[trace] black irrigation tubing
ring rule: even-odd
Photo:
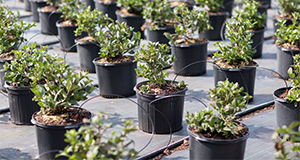
[[[266,102],[255,106],[250,108],[248,108],[242,112],[240,112],[236,114],[235,115],[235,116],[240,117],[251,113],[256,111],[257,110],[262,109],[271,105],[274,104],[274,100],[273,100]]]
[[[0,109],[0,114],[3,114],[9,112],[11,110],[8,108],[3,108],[5,109]]]

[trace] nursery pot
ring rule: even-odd
[[[234,139],[223,140],[219,139],[213,139],[205,137],[202,137],[192,132],[188,126],[187,131],[189,135],[189,159],[194,160],[213,160],[218,159],[239,160],[243,160],[246,147],[246,142],[250,135],[250,131],[248,128],[248,133],[242,137]]]
[[[285,92],[290,89],[292,88],[290,87],[286,88],[285,86],[284,88],[280,88],[274,91],[273,96],[275,103],[276,121],[278,127],[281,127],[285,125],[288,126],[293,122],[296,121],[300,121],[300,106],[298,102],[296,107],[294,104],[294,103],[289,101],[285,99],[280,98],[276,95],[278,95]],[[297,127],[296,127],[292,129],[295,131],[298,131]]]
[[[166,134],[170,133],[169,123],[170,125],[172,133],[178,131],[182,128],[182,124],[184,105],[184,96],[176,96],[162,99],[152,103],[153,104],[149,105],[151,101],[155,100],[163,96],[168,96],[166,95],[157,95],[151,94],[141,93],[138,88],[143,85],[147,85],[147,81],[139,83],[134,88],[136,92],[137,98],[137,102],[140,106],[138,108],[138,123],[139,129],[145,132],[152,133],[152,123],[147,114],[148,112],[154,124],[154,133],[159,134]],[[187,86],[185,89],[181,91],[173,94],[184,95],[187,90]]]
[[[262,56],[263,45],[264,41],[264,33],[266,29],[265,27],[264,29],[255,31],[253,32],[246,32],[249,33],[253,33],[253,37],[252,35],[251,40],[254,42],[251,44],[253,49],[254,47],[256,50],[256,51],[252,56],[252,58],[258,58]]]
[[[56,11],[51,12],[47,11],[44,11],[40,8],[38,8],[40,22],[41,24],[41,30],[42,34],[53,35],[58,35],[58,31],[56,25],[56,20],[57,22],[60,18],[62,14],[62,12]]]
[[[293,56],[300,53],[300,50],[294,50],[288,49],[281,47],[280,47],[276,45],[277,49],[277,69],[278,73],[282,76],[283,79],[289,79],[289,75],[288,75],[287,71],[290,67],[290,65],[294,64],[294,61]]]
[[[172,44],[171,47],[171,53],[175,55],[177,60],[173,63],[173,68],[176,74],[186,76],[196,76],[201,75],[206,73],[207,53],[207,44],[210,42],[207,40],[206,42],[195,44],[186,45],[178,44]],[[183,68],[192,63],[199,61],[199,63],[196,63],[184,69]]]
[[[271,8],[271,0],[258,0],[258,2],[260,2],[264,4],[264,5],[268,5],[268,8]]]
[[[269,8],[269,4],[264,4],[262,5],[257,7],[257,11],[261,14],[265,13],[265,14],[267,18],[267,9]]]
[[[4,65],[6,62],[10,63],[11,62],[11,58],[10,60],[6,59],[0,59],[0,89],[1,90],[5,92],[7,92],[5,86],[4,88],[5,82],[4,78],[3,80],[5,73],[8,71],[1,71],[2,70],[4,69]]]
[[[223,2],[224,8],[220,10],[222,11],[227,12],[229,13],[229,17],[233,16],[232,15],[232,10],[234,6],[234,0],[224,0]]]
[[[75,39],[76,47],[77,47],[77,51],[79,55],[80,67],[82,70],[87,71],[91,73],[95,73],[95,67],[93,63],[93,60],[98,57],[99,57],[98,53],[100,49],[98,42],[86,42],[78,41],[78,39]]]
[[[256,67],[259,65],[248,67],[243,67],[235,69],[229,68],[224,68],[220,67],[215,64],[213,65],[214,73],[214,79],[215,87],[217,87],[218,80],[219,81],[225,81],[227,77],[229,81],[230,82],[234,82],[234,83],[238,82],[239,86],[244,88],[243,92],[246,92],[253,97],[254,93],[255,82],[256,72]],[[253,100],[253,98],[252,97],[249,101],[249,102]]]
[[[49,125],[41,123],[35,120],[35,116],[37,113],[36,111],[32,116],[31,121],[35,126],[37,141],[40,159],[42,160],[46,160],[55,159],[55,155],[61,150],[65,150],[63,149],[69,144],[64,141],[65,137],[65,134],[67,130],[75,129],[78,130],[83,123],[74,124],[70,125]],[[66,157],[59,157],[56,159],[69,159]]]
[[[31,5],[29,1],[30,0],[24,0],[25,7],[25,11],[29,11],[30,13],[31,9]]]
[[[86,4],[86,7],[90,6],[91,11],[95,9],[95,4],[94,0],[82,0],[81,2]]]
[[[229,13],[228,12],[224,12],[220,14],[209,14],[209,20],[213,29],[204,32],[199,35],[199,38],[203,39],[214,40],[222,40],[222,37],[224,40],[225,36],[224,35],[226,26],[225,23],[226,20],[229,15]]]
[[[96,61],[102,58],[99,57],[95,59],[94,58],[93,62],[95,66],[97,75],[100,92],[100,93],[103,97],[110,98],[115,98],[119,97],[115,95],[120,95],[126,97],[131,96],[135,94],[135,92],[133,89],[136,84],[136,75],[135,68],[137,68],[137,62],[129,61],[130,62],[116,63],[101,63]]]
[[[143,15],[142,14],[140,15],[129,15],[131,16],[123,14],[122,14],[120,10],[116,10],[115,15],[116,13],[117,19],[120,23],[125,22],[127,23],[127,25],[132,27],[135,29],[132,31],[136,32],[140,32],[142,37],[143,37],[144,33],[141,29],[141,28],[145,22],[145,19],[143,19]]]
[[[76,37],[74,32],[78,27],[77,25],[69,26],[59,24],[65,20],[61,19],[56,22],[56,26],[58,30],[58,33],[60,41],[60,47],[62,51],[72,52],[76,52],[77,50],[76,46],[75,45],[75,39],[78,38],[85,36],[83,35]]]
[[[169,39],[167,39],[164,35],[165,32],[167,32],[171,34],[175,33],[175,29],[174,26],[172,26],[160,27],[155,30],[151,30],[152,26],[150,26],[146,24],[144,24],[145,28],[145,32],[146,38],[148,41],[155,42],[159,42],[161,44],[167,44],[169,43]]]
[[[39,22],[39,14],[37,10],[39,8],[43,8],[41,7],[47,6],[47,2],[45,1],[39,1],[33,0],[29,0],[30,3],[33,20],[35,22]]]
[[[12,123],[16,124],[29,125],[31,124],[30,120],[33,113],[40,110],[40,108],[36,101],[31,100],[34,96],[33,92],[30,90],[31,86],[21,87],[17,87],[9,86],[7,83],[5,86],[7,90],[8,94],[10,113]]]
[[[107,16],[109,17],[115,21],[117,19],[116,17],[116,13],[115,13],[118,8],[115,2],[114,3],[112,2],[106,3],[100,0],[94,0],[95,6],[98,11],[102,11],[103,16],[105,14],[109,15]]]

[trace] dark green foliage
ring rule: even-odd
[[[117,6],[123,8],[121,9],[126,9],[129,13],[136,14],[141,14],[143,11],[143,9],[147,1],[148,0],[117,0]]]
[[[194,1],[202,7],[208,7],[209,10],[207,11],[211,12],[215,12],[213,13],[219,12],[224,8],[223,1],[224,0],[196,0]]]

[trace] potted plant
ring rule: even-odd
[[[95,5],[96,9],[102,12],[102,14],[108,14],[108,18],[109,17],[115,21],[117,18],[116,19],[116,14],[115,12],[120,8],[116,6],[118,5],[117,4],[116,1],[118,0],[94,0]]]
[[[169,41],[164,35],[165,32],[168,32],[172,34],[175,32],[174,23],[174,16],[175,16],[172,10],[170,9],[171,5],[168,0],[153,0],[147,4],[143,12],[143,16],[145,19],[149,19],[149,21],[145,23],[144,22],[143,28],[145,31],[146,39],[152,42],[158,42],[162,44],[168,44]]]
[[[285,19],[288,21],[284,24],[287,25],[287,26],[291,24],[292,24],[292,20],[294,17],[293,18],[293,13],[298,12],[300,11],[300,0],[278,0],[278,4],[282,10],[282,13],[278,13],[280,14],[273,17],[274,27],[273,25],[274,30],[274,34],[280,27],[277,23],[281,21],[283,20],[281,19]]]
[[[175,19],[177,23],[175,25],[175,30],[176,34],[165,33],[166,37],[170,40],[171,44],[171,53],[175,55],[177,60],[173,63],[173,68],[176,74],[181,75],[188,76],[192,76],[201,75],[206,73],[207,48],[207,44],[210,42],[207,39],[193,38],[193,34],[196,32],[200,34],[212,28],[209,23],[209,19],[208,15],[206,11],[201,11],[194,9],[190,11],[185,5],[181,5],[174,9],[175,15],[176,13]],[[188,67],[186,66],[198,61],[199,62]]]
[[[18,50],[18,47],[23,43],[27,41],[27,40],[24,35],[24,33],[34,26],[35,26],[35,23],[32,24],[24,22],[22,18],[19,22],[20,12],[14,13],[9,7],[5,6],[0,6],[0,16],[2,21],[7,23],[1,23],[0,26],[0,70],[2,70],[5,63],[10,61],[14,58],[14,54],[10,51],[14,50]],[[6,71],[0,71],[0,89],[3,91],[7,91],[4,87],[5,82],[3,79],[5,72]]]
[[[95,38],[101,48],[99,52],[100,57],[94,59],[93,62],[95,66],[99,84],[100,94],[104,97],[110,98],[114,98],[119,96],[126,97],[134,95],[135,93],[133,89],[136,84],[136,76],[135,69],[138,63],[134,62],[134,57],[126,54],[133,54],[135,49],[140,46],[140,42],[141,32],[133,32],[134,28],[132,27],[127,27],[126,22],[120,23],[116,20],[115,23],[111,23],[106,26],[108,32],[104,31],[99,33]]]
[[[251,38],[253,34],[251,33],[247,33],[248,27],[254,25],[248,19],[244,19],[240,17],[232,17],[229,24],[227,21],[227,26],[228,34],[226,34],[227,38],[232,42],[224,46],[220,42],[216,42],[215,46],[219,47],[220,51],[219,52],[215,52],[214,57],[219,57],[220,59],[213,61],[215,87],[219,81],[224,81],[228,78],[229,82],[238,82],[240,86],[241,86],[245,89],[244,92],[246,92],[253,97],[255,81],[255,78],[257,63],[252,60],[252,56],[255,52],[255,50],[251,45],[252,41]],[[250,99],[251,102],[254,99]]]
[[[77,14],[77,19],[76,19],[78,26],[78,27],[75,31],[75,36],[80,36],[87,33],[87,36],[82,37],[75,39],[75,41],[77,49],[78,55],[79,53],[80,68],[91,73],[95,73],[95,67],[93,63],[92,62],[98,55],[99,49],[100,51],[99,43],[95,38],[97,33],[99,33],[98,29],[101,30],[103,29],[105,23],[108,23],[112,21],[112,20],[105,15],[101,16],[102,12],[99,11],[95,9],[96,10],[91,11],[89,6],[84,11]]]
[[[117,6],[121,8],[115,12],[117,17],[117,19],[120,23],[125,22],[126,22],[127,25],[132,27],[134,28],[134,32],[141,32],[142,34],[141,34],[143,37],[143,33],[142,31],[141,28],[144,23],[145,23],[145,19],[143,19],[143,14],[142,16],[143,8],[148,0],[117,0]]]
[[[82,8],[81,2],[78,0],[61,0],[62,3],[68,5],[62,5],[59,9],[58,7],[58,11],[60,11],[63,13],[61,17],[64,19],[61,19],[56,22],[56,26],[58,30],[58,34],[60,42],[60,46],[61,50],[69,52],[75,52],[77,51],[74,40],[80,37],[75,37],[75,33],[74,32],[77,28],[78,27],[77,20],[77,15],[81,13],[80,9]],[[84,33],[83,35],[80,36],[84,36]]]
[[[160,134],[163,133],[172,133],[177,131],[182,128],[182,124],[184,101],[184,97],[172,96],[173,95],[184,95],[187,90],[186,84],[183,81],[179,82],[167,80],[164,79],[168,76],[168,72],[164,71],[164,67],[173,63],[176,59],[175,55],[169,56],[165,53],[170,49],[166,44],[162,44],[149,42],[146,49],[144,44],[139,52],[136,53],[136,61],[140,61],[139,66],[140,69],[136,69],[137,75],[148,79],[148,81],[144,81],[137,84],[135,88],[138,104],[142,107],[138,107],[138,113],[139,129],[146,132],[152,132]],[[152,124],[149,118],[144,110],[148,111],[149,115],[153,121],[154,127],[152,129]],[[161,100],[158,101],[159,97],[168,97]]]
[[[298,22],[300,18],[300,14],[296,12],[291,15],[295,18],[292,20],[292,24],[288,25],[285,24],[289,22],[286,20],[281,20],[283,21],[277,23],[280,27],[275,33],[277,39],[275,43],[277,48],[277,70],[280,75],[285,79],[289,78],[287,71],[290,66],[290,65],[294,64],[294,61],[293,56],[300,53],[300,37],[298,36],[300,32],[300,25],[298,25]]]
[[[224,36],[225,30],[225,26],[224,24],[227,18],[228,16],[229,18],[229,13],[227,12],[222,11],[223,7],[224,9],[223,0],[195,0],[195,2],[199,4],[202,7],[208,7],[208,12],[210,23],[213,28],[213,29],[206,31],[199,35],[199,37],[203,39],[214,40],[222,40]]]
[[[215,111],[217,111],[217,114],[212,110],[208,107],[202,110],[195,113],[191,113],[187,112],[186,118],[186,122],[188,126],[187,130],[189,134],[189,155],[190,159],[243,159],[246,146],[246,141],[250,135],[250,131],[248,127],[242,123],[235,120],[235,114],[246,108],[247,101],[252,97],[246,93],[242,96],[243,87],[239,87],[238,83],[231,83],[227,80],[219,82],[216,88],[210,89],[208,93],[210,98],[212,99],[212,103],[210,104]]]
[[[85,119],[84,125],[80,127],[78,131],[74,129],[67,131],[65,135],[65,141],[69,144],[64,150],[59,153],[58,157],[64,156],[70,159],[128,159],[136,157],[137,153],[131,146],[134,142],[133,140],[128,140],[128,135],[137,129],[132,124],[133,120],[122,120],[123,124],[122,131],[119,135],[114,129],[108,136],[107,130],[113,127],[114,124],[105,122],[108,117],[108,115],[101,113],[95,116],[90,120]]]
[[[299,150],[300,132],[299,127],[300,123],[299,121],[294,121],[288,126],[285,125],[281,127],[277,127],[275,131],[272,135],[272,138],[275,143],[275,146],[274,146],[276,150],[275,155],[276,155],[276,159],[283,159],[281,160],[288,159],[299,159],[299,155],[300,149]],[[278,138],[278,137],[280,134],[282,138]],[[299,128],[298,129],[295,130],[295,128]]]
[[[37,10],[39,14],[39,21],[41,24],[41,32],[42,34],[53,35],[58,35],[58,31],[56,25],[56,21],[57,21],[61,18],[62,12],[57,10],[58,9],[60,4],[61,4],[61,0],[46,0],[48,5],[37,9]]]
[[[48,64],[52,59],[47,54],[46,47],[41,47],[41,49],[36,49],[36,43],[32,44],[25,45],[21,51],[13,51],[15,58],[10,63],[6,62],[2,71],[7,71],[5,74],[4,79],[6,82],[6,87],[8,94],[10,113],[12,123],[17,124],[23,124],[28,125],[32,123],[30,122],[32,114],[40,109],[36,102],[31,100],[34,96],[30,89],[32,88],[31,83],[40,84],[44,83],[45,74],[44,70]]]
[[[88,78],[88,72],[81,72],[75,73],[75,69],[70,69],[70,65],[66,64],[62,58],[58,58],[54,56],[45,69],[45,83],[41,85],[32,83],[33,88],[30,89],[34,94],[33,101],[38,101],[38,105],[41,107],[40,111],[34,113],[32,116],[31,122],[35,125],[37,141],[40,159],[53,159],[59,150],[63,150],[68,144],[64,141],[66,130],[77,129],[83,124],[83,118],[91,119],[92,113],[83,108],[79,107],[75,107],[79,101],[86,100],[88,95],[96,88],[90,84],[93,81]]]
[[[285,86],[287,87],[280,88],[274,91],[273,96],[275,102],[276,118],[276,122],[278,127],[288,126],[294,121],[300,121],[299,117],[300,113],[300,109],[299,104],[300,100],[299,96],[300,88],[300,74],[299,76],[300,68],[300,55],[298,54],[297,53],[294,57],[295,62],[293,66],[292,64],[288,70],[289,77],[291,81],[292,82],[291,87]],[[294,131],[298,130],[294,127]]]
[[[243,3],[244,5],[243,10],[237,10],[235,11],[239,14],[236,16],[239,16],[244,19],[248,19],[253,25],[249,26],[247,33],[252,33],[253,35],[251,38],[253,42],[251,45],[253,46],[251,47],[256,49],[256,51],[252,56],[252,58],[258,58],[262,56],[262,52],[264,39],[264,33],[266,29],[265,23],[266,21],[266,15],[264,14],[260,14],[257,9],[259,5],[259,3],[253,0],[247,0]]]

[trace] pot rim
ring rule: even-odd
[[[39,7],[38,9],[37,7],[37,12],[46,13],[58,14],[62,14],[62,12],[60,11],[55,10],[57,11],[44,11],[40,9],[43,7]],[[45,7],[45,6],[44,5],[44,7]]]
[[[183,90],[182,90],[178,92],[170,94],[164,95],[149,94],[147,93],[141,93],[139,89],[137,88],[140,86],[147,83],[148,82],[150,81],[148,80],[140,82],[135,85],[134,89],[136,92],[136,93],[146,97],[152,97],[159,98],[163,96],[172,95],[181,94],[185,94],[185,93],[188,89],[187,85]],[[180,83],[177,81],[175,81],[175,83]],[[171,80],[165,80],[168,81],[173,81]]]
[[[171,26],[170,24],[169,26],[161,27],[157,27],[156,31],[157,30],[159,31],[164,30],[171,29],[175,29],[174,25]],[[148,23],[146,22],[142,25],[144,25],[146,29],[153,31],[154,31],[156,30],[151,30],[151,26],[146,24]],[[150,22],[152,21],[147,21]]]
[[[221,67],[214,63],[214,62],[218,61],[216,60],[214,61],[213,62],[213,68],[224,71],[239,71],[240,72],[242,70],[249,70],[256,69],[256,67],[260,66],[254,61],[252,61],[256,63],[256,65],[255,66],[251,66],[249,67],[245,66],[238,68],[225,68]]]
[[[10,62],[15,59],[6,59],[0,58],[0,63]]]
[[[120,10],[116,10],[115,13],[115,14],[120,16],[121,17],[126,17],[139,18],[143,18],[143,15],[142,14],[138,15],[132,15],[128,16],[130,15],[126,15],[118,12],[120,12]]]
[[[117,66],[126,65],[134,63],[138,63],[133,61],[135,60],[125,62],[117,63],[103,63],[95,62],[100,59],[102,58],[100,57],[95,58],[92,62],[96,65],[99,66]],[[133,57],[132,55],[131,57]]]
[[[289,51],[296,52],[300,52],[300,48],[299,50],[291,49],[286,48],[278,46],[276,43],[275,45],[277,48],[278,49],[281,51],[286,52],[291,52]]]
[[[65,26],[60,24],[60,22],[66,21],[63,19],[58,19],[60,20],[56,21],[55,25],[56,23],[56,27],[61,28],[76,28],[79,27],[75,25],[71,26]]]
[[[89,42],[91,41],[86,42],[78,41],[80,39],[85,37],[83,37],[79,37],[74,40],[74,41],[76,45],[97,45],[100,43],[98,41],[94,42]],[[84,36],[86,37],[88,36]]]
[[[14,87],[16,86],[10,86],[7,81],[6,83],[5,81],[4,88],[11,90],[31,90],[29,89],[34,87],[31,86],[20,86]]]
[[[197,46],[207,45],[209,42],[209,40],[208,39],[204,39],[207,41],[201,43],[191,44],[171,44],[171,41],[169,41],[169,43],[171,46],[171,47],[175,46],[174,47],[182,48],[186,48],[190,47]]]
[[[205,137],[202,137],[192,132],[189,128],[189,126],[187,126],[187,131],[189,135],[193,137],[198,141],[206,142],[211,143],[222,144],[233,143],[237,143],[248,139],[250,135],[250,130],[248,126],[241,122],[238,123],[240,123],[247,127],[248,129],[248,130],[247,134],[242,137],[237,138],[233,139],[213,139]]]
[[[44,128],[59,129],[71,129],[77,127],[78,127],[84,124],[83,122],[69,125],[49,125],[42,123],[39,122],[34,119],[34,116],[40,111],[37,111],[32,114],[31,123],[35,125],[36,126]],[[72,107],[76,108],[80,108],[85,110],[89,112],[90,112],[91,115],[90,120],[93,116],[92,112],[84,108],[72,106]]]
[[[94,0],[92,1],[97,2],[104,5],[115,5],[117,3],[115,2],[111,2],[113,1],[107,2],[106,3],[101,0]]]
[[[287,89],[288,89],[288,90],[292,88],[293,87],[283,87],[276,89],[273,93],[273,98],[274,100],[279,102],[282,103],[293,103],[289,101],[290,100],[280,98],[275,95],[282,93]]]
[[[258,30],[247,32],[245,33],[254,33],[252,34],[263,32],[267,30],[267,27],[265,25],[264,28],[260,30]]]
[[[209,14],[208,13],[209,17],[213,17],[224,16],[228,17],[230,15],[228,11],[218,11],[223,13],[218,14]]]

